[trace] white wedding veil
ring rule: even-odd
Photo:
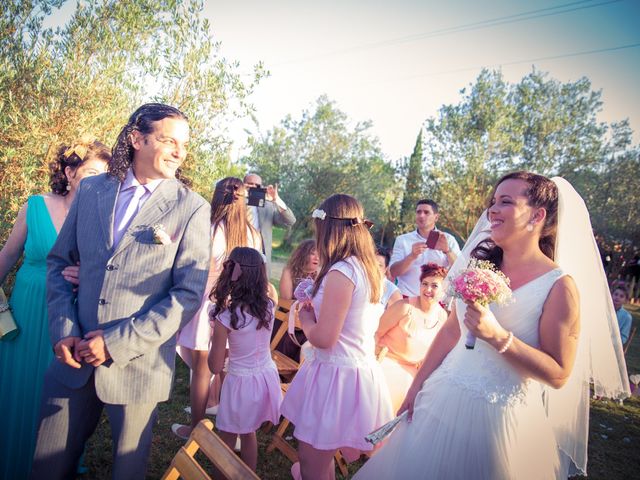
[[[558,176],[552,179],[558,189],[558,224],[555,251],[555,261],[565,273],[571,276],[575,282],[580,296],[580,310],[581,330],[575,364],[568,382],[560,389],[546,388],[544,398],[548,417],[552,425],[558,446],[563,454],[571,460],[570,474],[586,474],[590,392],[589,385],[593,383],[595,396],[622,399],[630,395],[626,366],[615,312],[611,299],[609,288],[593,233],[588,212],[583,200],[570,183]],[[451,278],[467,266],[472,250],[482,241],[490,237],[490,224],[484,211],[468,239],[459,257],[450,270],[447,279]]]

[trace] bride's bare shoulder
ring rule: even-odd
[[[551,310],[559,314],[558,317],[565,318],[571,322],[579,316],[580,302],[579,293],[574,280],[570,275],[563,275],[554,282],[554,283],[545,302],[544,310]]]

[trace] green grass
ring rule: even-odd
[[[620,405],[616,402],[605,400],[591,400],[588,479],[620,480],[640,477],[640,458],[638,446],[640,442],[640,397],[632,397]],[[155,428],[147,479],[160,479],[174,455],[184,443],[173,435],[170,428],[172,423],[189,423],[189,417],[182,409],[189,404],[188,380],[189,376],[187,367],[178,359],[177,364],[175,385],[170,401],[159,405],[159,420]],[[109,425],[104,414],[97,430],[88,443],[85,461],[90,473],[81,478],[100,480],[111,479],[111,445]],[[290,479],[290,464],[286,458],[277,451],[266,455],[266,447],[270,439],[270,434],[258,432],[259,449],[258,474],[263,479]],[[628,374],[640,373],[640,334],[636,334],[627,355]],[[640,326],[640,306],[628,306],[634,318],[634,326]],[[352,475],[362,463],[357,462],[349,467]]]

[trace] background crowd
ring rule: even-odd
[[[218,180],[209,203],[190,190],[181,169],[189,139],[188,118],[180,111],[164,104],[145,104],[132,114],[111,151],[91,138],[60,147],[51,168],[51,193],[32,196],[23,207],[0,254],[1,281],[24,253],[9,305],[21,330],[17,338],[0,345],[3,432],[19,432],[20,441],[2,434],[2,474],[9,478],[64,478],[72,475],[104,408],[112,425],[114,478],[143,478],[146,468],[158,403],[169,398],[177,350],[190,368],[191,425],[174,424],[173,433],[184,440],[206,413],[214,413],[223,440],[240,451],[241,458],[255,471],[258,460],[257,429],[265,422],[279,423],[280,413],[294,424],[300,462],[291,469],[295,478],[332,478],[337,449],[350,461],[373,449],[363,437],[391,419],[395,411],[415,414],[426,431],[434,432],[432,407],[457,397],[459,401],[437,411],[449,418],[447,430],[425,436],[402,428],[361,475],[385,478],[401,471],[410,476],[420,471],[446,473],[463,442],[464,424],[478,422],[486,426],[508,422],[497,436],[479,428],[473,447],[484,453],[460,459],[459,472],[519,475],[532,469],[525,455],[539,431],[531,428],[547,421],[528,379],[559,389],[584,371],[571,372],[575,358],[580,368],[592,349],[610,367],[609,378],[589,373],[606,395],[623,396],[628,387],[621,351],[630,334],[629,314],[622,307],[629,294],[620,284],[591,311],[578,306],[572,275],[580,286],[585,282],[564,257],[553,257],[562,228],[568,230],[558,218],[559,192],[550,179],[520,171],[498,181],[487,214],[491,224],[466,254],[489,259],[509,276],[515,293],[543,279],[545,283],[519,302],[539,302],[533,310],[494,312],[476,303],[452,303],[442,288],[449,268],[467,260],[454,237],[435,226],[441,213],[437,201],[422,198],[415,204],[415,229],[396,238],[391,255],[383,246],[376,247],[361,203],[352,196],[334,193],[311,213],[316,238],[299,242],[282,273],[279,284],[280,299],[291,300],[302,329],[284,337],[277,349],[299,361],[303,344],[304,360],[283,400],[278,372],[269,352],[279,294],[269,282],[270,252],[265,243],[275,225],[291,226],[297,221],[274,185],[265,185],[256,173]],[[482,340],[478,356],[488,367],[481,395],[505,395],[509,398],[527,397],[520,407],[509,414],[460,400],[471,396],[478,381],[460,375],[470,360],[460,342],[467,330]],[[562,449],[567,455],[556,457],[551,417],[539,466],[558,479],[586,469],[586,430],[579,430]],[[579,355],[575,346],[582,327],[588,336],[597,331],[610,332]],[[585,262],[596,259],[589,281],[608,288],[595,248]],[[425,458],[409,453],[427,437],[441,454]],[[572,394],[580,413],[585,406],[583,390]],[[538,419],[527,426],[515,420],[529,414]],[[620,330],[608,331],[614,313],[614,306]],[[590,228],[587,210],[574,212]],[[295,293],[302,282],[311,282],[303,296]],[[493,378],[496,365],[504,372]]]

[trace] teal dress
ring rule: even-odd
[[[24,261],[17,274],[12,294],[9,302],[16,322],[21,330],[19,335],[11,341],[0,341],[0,479],[20,480],[28,477],[35,446],[36,434],[44,373],[54,355],[49,337],[46,295],[46,257],[58,236],[42,196],[33,196],[28,199],[26,219],[27,235],[24,247]]]

